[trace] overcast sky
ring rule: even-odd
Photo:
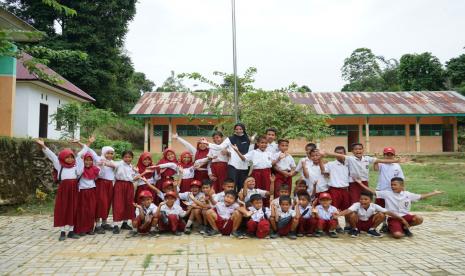
[[[399,59],[402,54],[411,53],[431,52],[444,62],[465,52],[465,1],[457,0],[391,0],[387,1],[363,0],[236,0],[238,70],[241,75],[248,66],[257,67],[256,86],[266,89],[285,87],[294,81],[301,85],[307,85],[314,91],[339,91],[344,84],[340,71],[344,59],[357,47],[368,47],[377,55]],[[136,70],[143,72],[159,86],[168,76],[171,70],[177,72],[197,72],[210,76],[214,70],[232,72],[231,0],[139,0],[135,20],[131,22],[126,40],[126,48],[134,63]]]

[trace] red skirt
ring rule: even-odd
[[[211,163],[211,169],[212,173],[217,179],[212,184],[212,186],[216,192],[222,191],[223,182],[227,177],[227,169],[228,163],[226,162],[213,162],[215,163]]]
[[[265,169],[253,169],[252,173],[252,177],[254,177],[256,184],[256,188],[268,191],[270,191],[271,181],[270,179],[271,175],[271,170],[272,169],[269,168]],[[263,201],[264,206],[269,207],[269,198],[265,198]]]
[[[154,201],[156,195],[154,195],[154,191],[146,184],[145,184],[137,187],[134,199],[134,202],[138,202],[136,203],[141,204],[141,200],[139,198],[140,193],[143,191],[149,191],[152,195],[152,200]]]
[[[209,179],[208,172],[207,170],[195,170],[194,175],[194,179],[200,181],[202,184],[204,179]]]
[[[76,215],[76,220],[74,230],[75,233],[86,233],[92,231],[94,228],[96,208],[96,188],[92,188],[90,189],[83,189],[79,191],[77,212]]]
[[[100,178],[96,180],[96,197],[97,201],[96,210],[96,218],[100,218],[104,220],[106,220],[108,217],[113,197],[113,181]]]
[[[135,218],[135,210],[133,205],[134,193],[134,187],[132,182],[128,181],[124,181],[116,180],[113,192],[113,221],[118,222],[123,220],[127,220]]]
[[[286,177],[283,175],[279,173],[276,173],[275,175],[274,194],[274,198],[279,198],[279,192],[281,185],[287,184],[288,186],[289,195],[290,193],[291,195],[292,183],[292,177]]]
[[[190,191],[190,186],[192,182],[195,179],[189,178],[191,179],[182,179],[180,185],[180,193],[186,192]]]
[[[54,227],[62,227],[68,225],[73,226],[76,219],[76,214],[78,199],[78,184],[77,179],[65,179],[67,180],[62,180],[58,186],[58,189],[55,197],[54,218]]]

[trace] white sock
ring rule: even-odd
[[[74,231],[74,226],[69,226],[69,231]]]
[[[376,229],[373,228],[369,228],[369,231],[374,230]]]
[[[102,224],[105,224],[103,225],[107,224],[107,220],[103,220],[102,218],[101,222],[102,220]]]
[[[96,224],[97,227],[101,227],[102,224],[99,220]]]
[[[151,226],[150,232],[151,231],[155,231],[156,230],[156,226]]]
[[[65,232],[66,230],[65,226],[61,227],[60,230],[61,232]]]
[[[193,221],[192,220],[188,220],[187,225],[186,223],[186,228],[190,227],[192,225]]]

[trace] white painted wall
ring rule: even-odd
[[[67,96],[55,88],[42,83],[21,81],[16,83],[16,92],[14,116],[14,137],[28,137],[37,138],[39,134],[39,125],[40,103],[48,105],[49,123],[47,133],[47,139],[60,139],[61,135],[61,132],[56,130],[56,123],[49,117],[56,112],[58,107],[70,102],[81,102],[71,96]],[[79,138],[79,130],[78,130],[75,138]]]

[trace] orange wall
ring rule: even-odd
[[[13,136],[13,123],[14,107],[15,103],[14,103],[16,87],[16,79],[14,75],[12,76],[0,76],[0,136]]]
[[[409,125],[415,124],[415,117],[373,117],[369,118],[369,125],[386,124],[402,124],[406,126],[406,136],[370,136],[370,153],[381,153],[384,147],[391,146],[395,148],[400,153],[416,153],[416,147],[415,136],[410,137],[409,132]],[[442,137],[434,136],[420,136],[421,152],[434,153],[442,152]],[[331,125],[359,125],[362,129],[365,128],[365,118],[361,117],[336,117],[327,121]],[[215,119],[189,120],[186,118],[174,118],[171,120],[172,128],[172,133],[176,133],[176,126],[180,124],[187,125],[215,125]],[[320,141],[320,147],[331,151],[337,146],[341,146],[347,147],[347,137],[341,136],[332,136]],[[440,124],[445,123],[456,124],[456,118],[450,117],[422,117],[419,124]],[[294,154],[303,154],[305,146],[308,142],[301,139],[292,139],[289,151]],[[153,137],[153,132],[151,132],[151,152],[161,152],[161,137]],[[151,123],[155,125],[169,125],[169,118],[152,118]],[[179,153],[186,149],[177,141],[172,141],[171,146]],[[182,137],[195,145],[199,137]],[[359,132],[360,142],[365,145],[366,138],[363,134]]]

